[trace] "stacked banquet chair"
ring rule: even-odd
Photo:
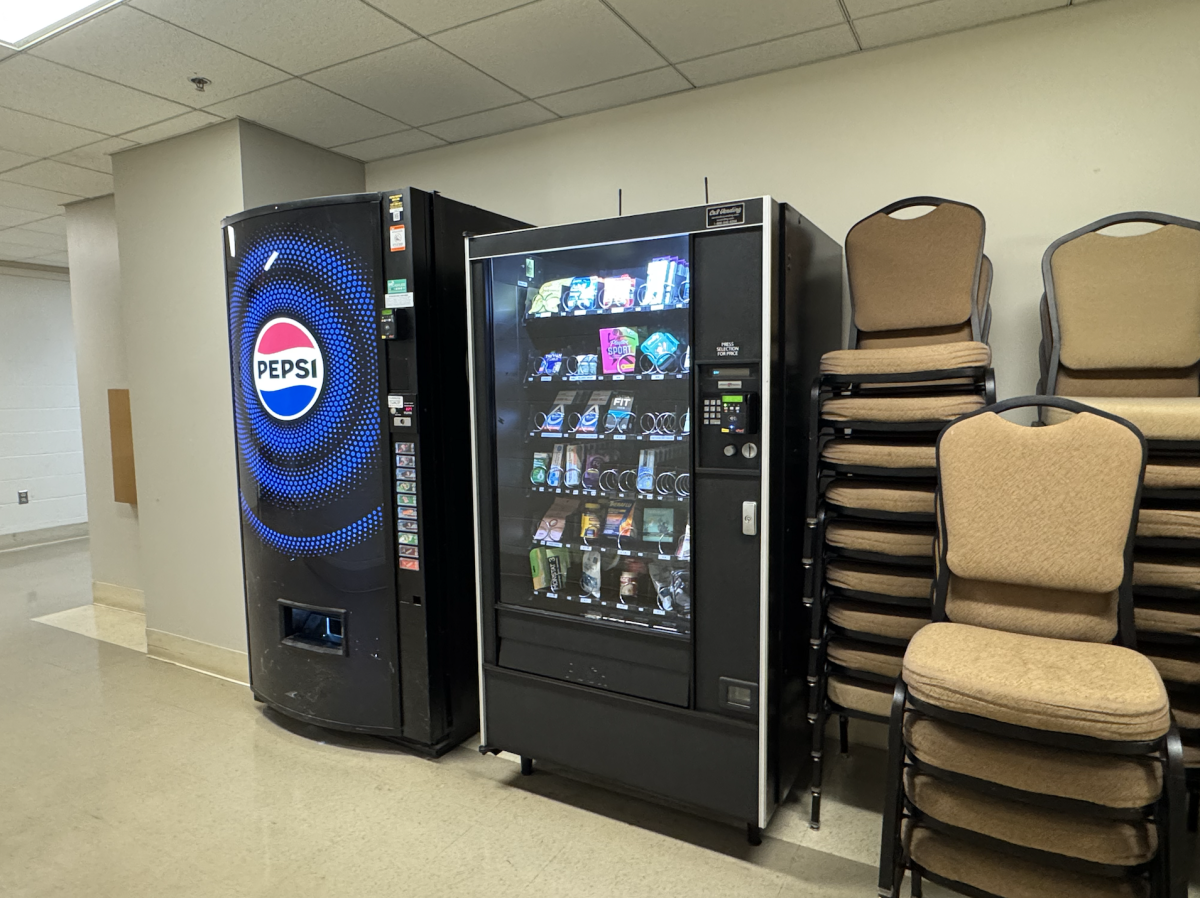
[[[825,725],[830,716],[839,717],[843,752],[847,751],[849,717],[887,723],[893,685],[908,638],[929,620],[933,573],[934,485],[934,440],[944,424],[995,399],[987,342],[991,264],[983,254],[985,225],[982,214],[972,206],[928,196],[896,202],[856,224],[846,237],[846,254],[853,316],[848,349],[826,353],[814,385],[805,556],[804,601],[810,612],[809,718],[813,725],[811,827],[819,828]],[[894,218],[893,212],[928,205],[933,210],[917,218]]]
[[[1191,796],[1189,827],[1195,830],[1200,788],[1200,223],[1153,213],[1130,213],[1105,218],[1061,238],[1049,247],[1042,262],[1046,291],[1042,301],[1041,393],[1073,397],[1090,405],[1122,416],[1140,428],[1149,443],[1149,460],[1135,545],[1133,590],[1139,645],[1157,666],[1171,694],[1173,712],[1183,735]],[[1114,236],[1101,232],[1112,225],[1134,222],[1161,226],[1135,236]]]
[[[1186,887],[1183,751],[1162,680],[1150,660],[1132,648],[1132,545],[1147,444],[1130,422],[1067,399],[1031,397],[1001,403],[949,424],[938,441],[938,563],[933,622],[914,636],[903,657],[890,720],[887,795],[882,836],[879,895],[896,898],[906,870],[911,873],[913,896],[920,896],[922,877],[975,898],[1184,898]],[[1065,421],[1046,427],[1016,425],[999,413],[1041,403],[1054,403]]]

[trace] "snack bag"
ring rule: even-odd
[[[639,336],[636,330],[626,327],[600,328],[601,356],[602,370],[604,374],[632,374],[636,372],[636,356],[639,343]]]

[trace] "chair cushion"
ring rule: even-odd
[[[830,562],[825,571],[826,580],[830,585],[844,589],[905,598],[924,598],[932,600],[933,580],[929,575],[914,574],[902,569],[839,560]]]
[[[827,614],[830,622],[847,630],[888,638],[907,640],[930,621],[930,611],[903,607],[881,606],[850,599],[839,599],[830,602]]]
[[[827,657],[830,662],[849,670],[865,672],[895,678],[900,676],[904,651],[902,647],[868,643],[857,640],[837,638],[830,641],[827,647]]]
[[[1172,702],[1172,715],[1181,730],[1200,730],[1200,697],[1193,695],[1181,694],[1173,697]]]
[[[1171,683],[1200,684],[1200,656],[1196,651],[1183,648],[1176,649],[1168,646],[1142,643],[1141,650],[1155,666],[1163,680]]]
[[[882,524],[862,524],[839,520],[828,523],[825,532],[825,540],[829,545],[847,550],[869,552],[890,556],[932,558],[934,533],[931,528],[912,530],[891,529]]]
[[[1155,667],[1145,656],[1124,647],[1016,634],[941,621],[924,628],[913,637],[904,658],[904,678],[915,698],[942,708],[1035,729],[1088,736],[1111,741],[1155,740],[1165,734],[1170,724],[1167,694]]]
[[[848,508],[899,513],[914,513],[933,514],[935,509],[935,488],[929,485],[900,486],[881,483],[876,481],[839,479],[831,482],[825,491],[825,498],[830,503]]]
[[[983,407],[986,403],[981,396],[966,394],[937,396],[901,396],[897,397],[865,396],[837,397],[826,400],[821,407],[821,417],[833,421],[899,423],[949,421]]]
[[[849,709],[885,718],[890,717],[894,687],[868,681],[859,680],[831,674],[827,681],[826,692],[830,700],[836,704]]]
[[[1200,746],[1183,744],[1183,759],[1185,767],[1190,768],[1200,767]]]
[[[822,459],[831,464],[854,466],[891,468],[927,468],[932,470],[936,468],[936,449],[934,444],[923,445],[871,442],[854,439],[836,439],[828,442],[822,449]]]
[[[1157,538],[1177,538],[1200,539],[1200,510],[1156,509],[1143,507],[1140,511],[1137,528],[1137,535],[1142,537]]]
[[[1134,612],[1135,626],[1140,631],[1196,636],[1200,637],[1200,614],[1154,608],[1137,607]]]
[[[1191,464],[1163,463],[1155,462],[1147,464],[1144,481],[1146,487],[1161,489],[1177,489],[1200,488],[1200,465]]]
[[[1027,587],[989,581],[971,580],[950,574],[945,607],[947,618],[953,622],[1011,632],[1093,642],[1111,642],[1118,633],[1118,591],[1099,594]]]
[[[901,347],[922,347],[952,343],[964,343],[973,341],[972,323],[968,320],[962,324],[942,327],[918,328],[874,331],[859,330],[857,345],[858,350],[877,349],[887,349]]]
[[[917,825],[906,832],[905,841],[908,852],[914,861],[934,874],[1004,898],[1148,898],[1149,888],[1145,878],[1108,878],[1066,870],[983,848]]]
[[[1194,397],[1200,394],[1200,370],[1196,366],[1182,369],[1157,368],[1141,369],[1114,369],[1083,371],[1075,371],[1061,364],[1055,382],[1055,393],[1063,396],[1112,397]]]
[[[911,752],[920,760],[934,767],[1020,790],[1082,801],[1113,808],[1140,808],[1157,802],[1162,790],[1162,765],[1152,758],[1073,751],[990,735],[911,712],[905,716],[905,740]]]
[[[1132,429],[1094,414],[1083,413],[1052,427],[1028,427],[1011,422],[990,411],[949,425],[939,439],[939,472],[946,529],[946,560],[950,570],[964,578],[1070,591],[1107,593],[1119,588],[1126,574],[1125,552],[1144,461],[1142,444]]]
[[[821,360],[821,373],[845,375],[903,374],[938,371],[971,367],[986,367],[991,364],[991,350],[987,344],[976,342],[958,342],[930,346],[836,350],[825,354]]]
[[[1200,440],[1200,398],[1117,398],[1067,397],[1123,418],[1137,426],[1148,440]],[[1044,419],[1049,423],[1058,423],[1071,416],[1070,412],[1047,407],[1044,411]]]
[[[1025,803],[991,796],[910,769],[905,772],[905,794],[922,812],[943,823],[1013,844],[1097,863],[1132,866],[1151,860],[1157,852],[1157,831],[1149,821],[1125,821],[1051,810]]]
[[[1133,584],[1137,586],[1152,586],[1200,590],[1200,564],[1171,564],[1159,562],[1134,561]]]

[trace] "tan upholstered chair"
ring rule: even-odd
[[[1146,455],[1145,439],[1128,422],[1069,400],[1033,397],[1004,402],[959,419],[944,430],[938,441],[938,567],[932,623],[915,634],[904,655],[891,709],[887,800],[881,849],[880,896],[897,896],[906,869],[913,875],[915,895],[923,877],[975,898],[1043,895],[1055,898],[1183,898],[1187,891],[1183,846],[1183,758],[1178,733],[1171,724],[1166,691],[1153,663],[1134,649],[1131,596],[1133,539]],[[1040,404],[1054,405],[1066,418],[1053,426],[1025,427],[1000,417],[1005,410]]]

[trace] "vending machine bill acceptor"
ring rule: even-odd
[[[807,645],[801,567],[809,388],[823,353],[841,345],[842,254],[839,246],[793,208],[764,197],[716,205],[476,237],[468,240],[479,593],[481,750],[518,753],[525,773],[537,758],[745,825],[756,840],[808,759],[805,683]]]
[[[522,227],[522,223],[413,188],[381,193],[328,197],[261,207],[232,216],[223,221],[251,687],[257,699],[288,716],[321,726],[384,736],[426,753],[439,755],[477,731],[474,555],[471,549],[471,501],[463,235]]]

